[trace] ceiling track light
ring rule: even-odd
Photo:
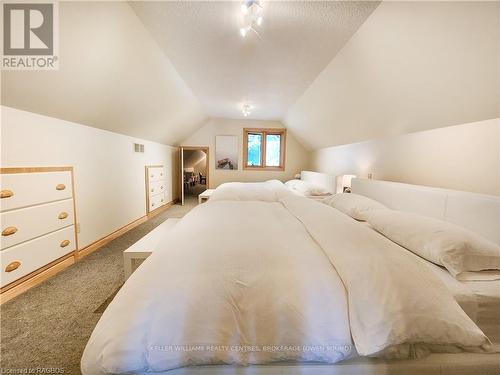
[[[260,0],[244,0],[241,5],[242,21],[242,26],[239,31],[242,37],[246,37],[249,31],[253,31],[258,34],[255,28],[262,25],[263,21],[263,8]]]
[[[246,103],[242,105],[242,112],[245,117],[248,117],[253,109],[251,105],[247,103]]]

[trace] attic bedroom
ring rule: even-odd
[[[496,1],[50,1],[2,1],[0,200],[0,372],[70,374],[500,374],[500,2]]]

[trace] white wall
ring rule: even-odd
[[[286,114],[284,123],[305,146],[315,149],[449,126],[496,118],[500,115],[500,2],[424,1],[383,1]]]
[[[81,248],[107,235],[125,225],[145,215],[146,211],[145,194],[145,175],[144,166],[152,164],[165,164],[167,179],[167,186],[173,187],[172,174],[176,169],[178,150],[172,147],[153,142],[138,139],[62,120],[1,106],[1,167],[54,166],[74,166],[75,177],[77,218],[80,225],[79,244]],[[133,142],[139,142],[145,144],[145,154],[133,153]],[[176,194],[171,188],[167,190],[167,201],[171,201]]]
[[[319,149],[311,154],[311,169],[334,175],[354,174],[360,177],[367,177],[368,173],[372,173],[375,179],[386,180],[475,192],[493,195],[500,195],[500,118],[479,122],[454,126],[364,142]]]
[[[284,181],[293,178],[294,175],[307,167],[309,163],[309,154],[290,132],[287,132],[287,137],[285,171],[257,171],[243,170],[243,128],[283,128],[282,122],[272,121],[244,120],[220,119],[211,119],[201,128],[181,143],[185,146],[204,146],[209,147],[209,184],[212,189],[225,182],[240,181],[244,182],[253,181],[263,181],[271,179],[278,179]],[[238,136],[239,150],[238,170],[215,170],[215,139],[216,135],[234,135]]]

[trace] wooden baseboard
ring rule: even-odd
[[[172,201],[168,202],[162,206],[152,211],[147,214],[147,218],[150,219],[165,211],[165,210],[169,208],[176,203],[179,200],[175,199]]]
[[[80,259],[88,255],[120,236],[139,225],[156,216],[170,207],[175,204],[176,200],[169,202],[146,215],[137,219],[121,228],[81,249],[77,253],[77,258]]]
[[[143,216],[122,227],[108,235],[88,245],[76,252],[76,256],[77,260],[78,260],[92,253],[98,249],[112,241],[132,229],[148,220],[148,216]]]
[[[40,271],[32,276],[9,288],[0,294],[0,305],[21,294],[51,277],[88,255],[120,236],[143,223],[163,212],[177,202],[177,199],[176,199],[167,203],[163,206],[148,214],[139,218],[106,236],[74,252],[74,255],[62,259],[46,266],[47,268],[40,272]]]

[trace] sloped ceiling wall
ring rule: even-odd
[[[329,2],[313,5],[297,3],[277,4],[269,7],[259,44],[251,40],[243,57],[253,56],[257,45],[267,46],[261,58],[271,56],[275,69],[268,75],[260,63],[245,67],[251,80],[260,83],[246,88],[249,96],[264,98],[252,114],[260,118],[283,118],[283,122],[302,144],[312,149],[500,117],[500,2],[393,2],[371,5],[335,5],[322,24],[319,9],[329,9]],[[223,59],[225,66],[192,58],[198,49],[182,49],[183,43],[168,44],[159,27],[153,26],[139,10],[154,7],[154,3],[129,5],[125,2],[60,2],[60,71],[1,71],[2,104],[13,107],[166,144],[176,145],[206,123],[205,114],[216,117],[241,116],[235,103],[243,99],[240,91],[223,90],[222,79],[212,73],[224,74],[240,63],[239,56]],[[189,38],[199,35],[191,30],[191,26],[217,38],[224,36],[237,53],[236,43],[249,43],[238,36],[236,25],[230,22],[217,26],[217,12],[212,12],[208,23],[194,22],[184,32],[173,37]],[[280,75],[280,71],[295,60],[288,55],[296,46],[313,37],[321,42],[313,45],[333,52],[331,62],[328,52],[316,55],[317,49],[301,49],[315,53],[297,53],[306,60],[293,66],[292,73],[309,66],[309,78],[296,82],[290,75]],[[196,78],[181,77],[170,59],[182,57],[200,69]],[[195,3],[184,5],[158,4],[160,8],[193,9]],[[237,89],[247,86],[230,75]],[[268,46],[266,36],[276,34],[273,45]],[[212,52],[208,43],[202,57]],[[202,11],[191,16],[204,20]],[[184,79],[190,78],[192,85],[188,87]],[[314,79],[315,75],[326,64],[326,68]],[[355,34],[340,48],[350,34]],[[270,92],[277,100],[267,98]],[[304,22],[292,22],[297,17]],[[290,81],[296,89],[290,91]],[[203,108],[198,97],[206,104]],[[215,84],[210,78],[216,76]]]
[[[400,134],[500,117],[500,2],[382,2],[343,48],[285,115],[284,122],[306,147],[313,149]]]
[[[60,69],[56,71],[2,71],[2,104],[25,110],[166,144],[174,145],[200,127],[205,119],[199,102],[126,2],[80,2],[59,2],[60,42]]]
[[[249,118],[264,120],[282,119],[288,109],[326,66],[377,6],[377,1],[263,1],[264,23],[257,28],[258,35],[252,31],[245,39],[239,35],[241,8],[241,1],[232,1],[131,1],[130,5],[189,86],[200,100],[207,114],[212,117],[244,119],[241,109],[243,102],[248,102],[253,108]]]
[[[206,159],[206,155],[204,151],[198,150],[185,150],[184,153],[184,168],[191,168],[202,161],[204,159]]]

